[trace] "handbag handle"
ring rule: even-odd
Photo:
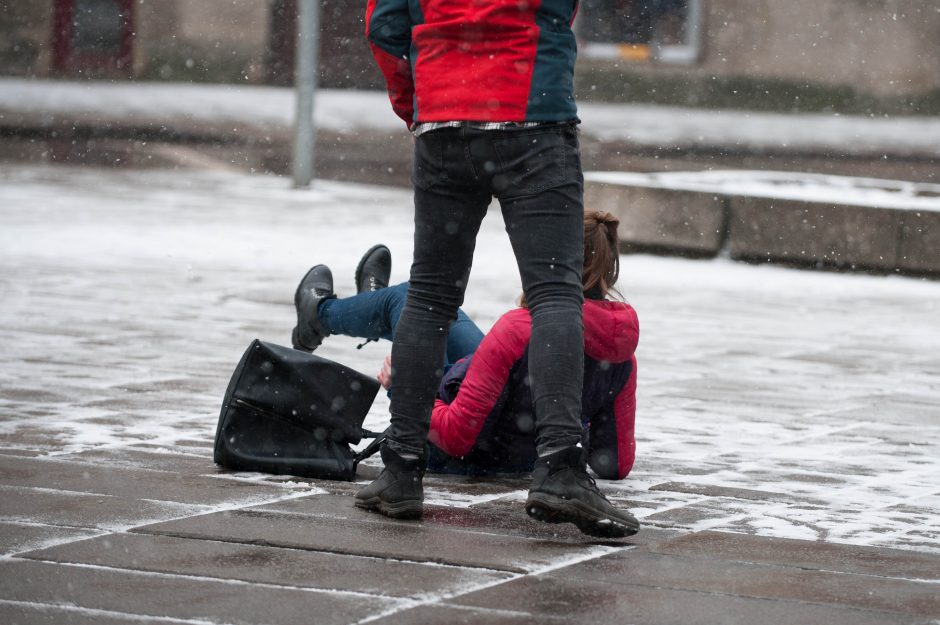
[[[374,437],[374,440],[361,451],[354,456],[353,461],[353,471],[355,471],[360,461],[370,457],[379,451],[381,445],[387,437],[388,429],[380,433],[373,432],[363,429],[363,434],[361,435],[365,438]]]

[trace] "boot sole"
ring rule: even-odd
[[[299,328],[295,326],[292,330],[291,337],[292,347],[297,350],[303,351],[307,351],[299,342],[298,329]]]
[[[292,331],[291,337],[292,345],[293,349],[304,352],[311,353],[317,349],[318,345],[312,348],[305,345],[300,342],[299,335],[299,329],[295,326]]]
[[[377,497],[363,500],[361,499],[355,499],[355,506],[361,509],[380,512],[382,514],[389,517],[399,519],[420,519],[423,514],[423,502],[418,500],[408,500],[396,503],[388,503]]]
[[[599,538],[620,538],[635,535],[639,530],[639,523],[635,520],[631,522],[612,518],[603,512],[586,505],[582,502],[572,499],[565,499],[545,493],[530,493],[526,503],[526,511],[528,515],[537,520],[549,523],[574,523],[582,533]]]

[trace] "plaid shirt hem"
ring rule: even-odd
[[[535,127],[540,125],[551,124],[555,124],[558,122],[482,122],[460,121],[452,121],[448,122],[429,122],[419,123],[413,126],[412,132],[415,137],[430,131],[443,128],[460,127],[466,125],[472,128],[480,130],[506,130]]]

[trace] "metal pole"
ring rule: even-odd
[[[293,184],[295,188],[309,188],[313,175],[313,169],[315,138],[315,130],[313,122],[313,103],[318,71],[319,25],[319,0],[298,0],[297,39],[295,66],[296,113],[293,164]]]

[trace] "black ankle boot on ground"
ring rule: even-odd
[[[535,519],[550,523],[572,522],[584,533],[595,537],[616,538],[633,535],[639,530],[639,523],[629,512],[615,508],[598,489],[594,480],[586,471],[586,454],[581,447],[571,447],[537,459],[533,474],[533,481],[526,504],[526,512]]]
[[[360,260],[355,273],[355,282],[358,293],[374,291],[388,287],[392,264],[391,253],[388,247],[382,244],[378,244],[369,249]]]
[[[299,284],[295,293],[294,301],[297,314],[297,325],[292,332],[292,347],[302,351],[313,352],[330,333],[320,322],[317,313],[319,303],[325,299],[336,297],[333,293],[333,280],[331,270],[325,265],[316,265],[307,272]]]
[[[419,519],[423,512],[423,476],[425,472],[425,459],[405,460],[384,443],[380,451],[385,467],[377,479],[356,494],[355,505],[360,508],[377,511],[389,517],[404,519]]]

